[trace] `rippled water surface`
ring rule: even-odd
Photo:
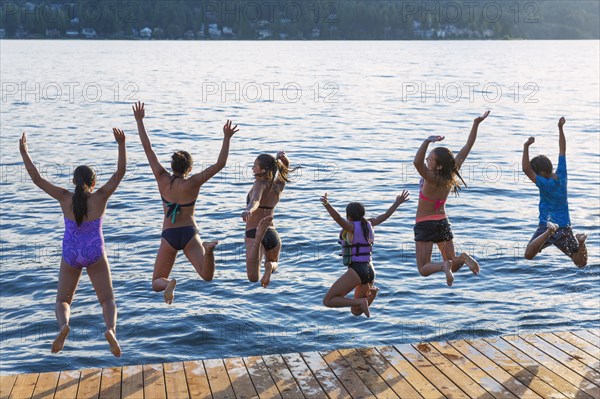
[[[599,45],[598,41],[450,42],[163,42],[1,41],[1,255],[0,284],[2,373],[42,371],[289,352],[500,335],[520,332],[598,327],[600,318],[599,239]],[[110,130],[115,126],[126,130],[130,171],[109,203],[103,227],[119,314],[119,335],[124,354],[120,360],[113,358],[103,337],[104,323],[88,276],[82,276],[73,306],[72,333],[62,354],[50,355],[50,344],[56,332],[54,309],[63,225],[59,205],[30,182],[17,151],[20,132],[28,132],[31,154],[44,176],[55,184],[69,188],[73,168],[85,162],[97,167],[101,185],[116,167],[116,147]],[[146,102],[146,126],[160,160],[167,165],[173,150],[186,149],[194,156],[196,170],[216,160],[221,142],[223,124],[228,117],[241,125],[234,138],[227,168],[202,188],[196,214],[203,239],[220,239],[215,280],[209,283],[201,281],[181,253],[171,274],[179,280],[174,304],[168,307],[151,288],[152,265],[160,240],[162,211],[159,194],[139,141],[130,105],[138,99]],[[446,135],[445,145],[457,152],[465,142],[473,119],[487,109],[492,110],[462,171],[469,188],[447,202],[457,248],[473,253],[483,267],[479,277],[461,269],[452,288],[447,288],[442,274],[422,278],[416,270],[412,229],[418,195],[418,178],[411,161],[422,140],[430,134]],[[372,318],[353,317],[348,310],[326,309],[320,301],[328,288],[344,271],[336,245],[338,229],[321,205],[318,197],[327,191],[333,205],[342,210],[349,201],[362,201],[371,217],[383,212],[404,188],[410,191],[412,199],[376,230],[374,258],[380,295],[372,306]],[[580,271],[557,248],[550,248],[532,262],[522,260],[523,251],[537,224],[537,189],[520,171],[522,143],[531,135],[537,136],[531,155],[545,153],[556,163],[558,148],[557,120],[563,114],[567,119],[566,129],[571,219],[576,232],[589,232],[589,266]],[[285,148],[294,164],[301,165],[276,211],[276,223],[284,245],[280,268],[267,290],[246,281],[241,214],[251,182],[249,165],[260,152],[274,152]]]

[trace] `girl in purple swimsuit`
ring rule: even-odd
[[[374,286],[375,273],[372,263],[372,247],[374,240],[373,227],[382,223],[390,217],[400,205],[408,200],[409,195],[407,191],[403,191],[389,209],[384,213],[375,218],[365,219],[365,207],[361,203],[355,202],[349,203],[346,208],[346,220],[341,216],[329,202],[326,194],[321,197],[321,201],[330,215],[341,227],[340,239],[343,249],[343,257],[344,265],[348,267],[347,271],[333,284],[323,299],[323,304],[328,307],[350,307],[353,314],[357,316],[363,313],[370,318],[369,306],[373,301],[379,290]],[[346,295],[354,289],[355,291],[354,298],[347,298]]]
[[[86,269],[101,305],[106,328],[105,336],[110,346],[111,353],[118,358],[122,353],[116,338],[116,327],[117,311],[113,291],[110,269],[104,247],[104,240],[102,232],[102,219],[105,212],[108,200],[119,184],[126,172],[126,159],[125,136],[122,130],[114,128],[113,133],[118,146],[118,165],[117,170],[103,187],[94,192],[96,181],[96,174],[89,166],[80,166],[75,169],[73,179],[75,186],[75,193],[54,185],[42,178],[30,157],[25,132],[20,140],[20,151],[26,168],[34,183],[53,198],[59,201],[64,216],[65,230],[62,247],[62,252],[55,311],[60,330],[52,345],[52,354],[63,349],[65,341],[69,333],[70,306],[83,269]]]
[[[467,143],[455,157],[449,149],[442,147],[434,148],[425,160],[425,154],[430,143],[443,140],[444,136],[431,136],[424,141],[414,158],[414,166],[422,178],[420,185],[419,199],[414,230],[416,246],[416,257],[419,273],[423,276],[428,276],[437,272],[445,272],[448,287],[452,285],[454,278],[453,273],[457,271],[466,263],[471,271],[475,274],[479,274],[479,264],[468,254],[463,252],[460,256],[456,257],[453,241],[453,236],[450,223],[445,212],[445,205],[448,195],[452,190],[457,196],[460,189],[459,179],[464,183],[459,171],[476,140],[479,124],[485,120],[490,112],[486,111],[484,115],[475,119]],[[431,262],[433,243],[437,245],[443,257],[443,262]]]
[[[132,107],[137,124],[139,135],[147,158],[156,180],[163,203],[164,214],[162,238],[155,262],[152,280],[152,289],[157,292],[164,291],[164,299],[167,304],[171,304],[174,298],[175,279],[169,280],[169,276],[175,261],[178,251],[182,250],[202,279],[209,281],[213,279],[215,267],[214,248],[218,242],[203,243],[200,238],[194,216],[196,200],[201,186],[226,166],[231,138],[238,130],[236,125],[232,127],[232,122],[228,120],[223,128],[224,137],[222,147],[217,162],[199,173],[190,176],[192,168],[192,156],[185,151],[177,151],[172,156],[171,166],[173,173],[169,173],[161,164],[153,150],[143,122],[145,114],[144,103],[139,102]]]

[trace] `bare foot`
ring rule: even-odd
[[[370,312],[369,308],[368,301],[366,298],[362,298],[361,297],[359,307],[360,305],[360,310],[364,313],[366,317],[370,317]]]
[[[165,303],[170,304],[173,302],[174,298],[174,292],[176,284],[176,279],[171,279],[173,280],[170,280],[164,292],[164,297]]]
[[[206,252],[212,252],[219,242],[218,240],[214,240],[216,241],[207,242],[203,242],[202,244]]]
[[[579,244],[580,245],[584,243],[588,237],[588,235],[584,233],[578,233],[580,234],[576,234],[576,238]]]
[[[547,222],[547,229],[550,233],[551,235],[555,233],[558,229],[558,225],[554,223],[550,222]]]
[[[269,262],[269,261],[265,263],[265,268],[264,273],[260,281],[263,288],[265,288],[269,285],[270,281],[271,275],[277,268],[277,262]]]
[[[477,261],[470,256],[470,255],[466,253],[462,253],[461,255],[465,260],[465,262],[473,274],[477,275],[480,271],[480,267]]]
[[[70,327],[66,324],[61,327],[61,328],[57,336],[53,342],[52,345],[51,351],[52,353],[56,353],[62,350],[64,346],[65,341],[70,331]]]
[[[116,357],[120,357],[121,355],[121,349],[119,345],[113,330],[107,330],[105,333],[105,337],[109,344],[111,353]]]
[[[446,275],[447,284],[448,286],[452,286],[454,279],[454,277],[451,269],[452,267],[452,260],[448,260],[443,262],[443,269],[442,269]]]
[[[261,220],[258,225],[256,231],[256,237],[263,235],[263,234],[268,228],[273,220],[273,216],[267,216],[262,219]]]

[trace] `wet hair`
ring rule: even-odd
[[[541,173],[545,173],[549,175],[552,174],[553,168],[552,162],[544,155],[539,155],[535,157],[530,161],[530,166],[536,175],[540,175]]]
[[[272,184],[279,173],[279,178],[287,182],[290,182],[288,175],[290,171],[288,166],[283,162],[279,159],[277,159],[271,155],[267,154],[262,154],[257,157],[258,166],[262,169],[266,171],[255,175],[258,176],[265,176],[267,181]]]
[[[74,171],[73,176],[73,180],[75,184],[75,191],[72,198],[72,208],[77,226],[81,225],[85,216],[87,216],[88,207],[87,206],[88,194],[85,189],[85,185],[90,189],[96,181],[96,174],[93,169],[86,165],[82,165],[77,167]]]
[[[351,202],[346,206],[346,211],[347,217],[353,221],[361,221],[361,226],[365,240],[368,242],[370,241],[370,236],[369,232],[368,223],[365,217],[365,208],[361,203],[357,202]]]
[[[176,178],[180,177],[184,177],[189,171],[193,164],[193,160],[191,155],[185,151],[177,151],[173,153],[171,160],[171,168],[173,172],[170,183],[172,187],[172,185]]]
[[[443,184],[457,195],[461,189],[460,181],[466,187],[468,187],[456,167],[456,161],[452,151],[444,147],[438,147],[433,150],[433,152],[436,156],[436,164],[441,166],[442,168],[435,171],[436,174],[439,178],[437,184]]]

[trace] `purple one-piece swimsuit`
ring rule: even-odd
[[[63,239],[62,251],[63,257],[69,266],[79,269],[89,266],[98,261],[104,255],[104,240],[102,230],[102,217],[92,221],[84,222],[78,227],[76,222],[65,217],[64,219],[65,227],[65,231]]]

